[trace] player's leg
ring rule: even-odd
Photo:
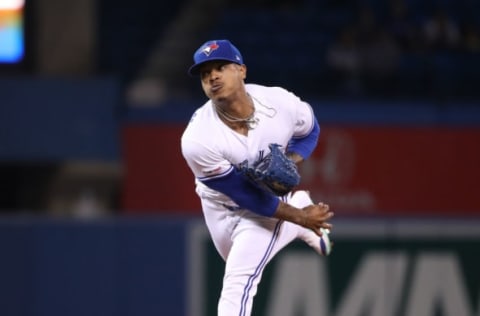
[[[297,237],[297,228],[292,230],[284,227],[286,223],[271,218],[267,218],[251,215],[251,218],[242,218],[235,229],[233,236],[234,241],[226,263],[222,291],[218,307],[218,316],[240,316],[238,315],[247,316],[251,314],[253,299],[255,295],[265,267],[268,263],[275,255],[280,250]]]
[[[227,258],[232,245],[232,238],[231,236],[236,225],[239,219],[234,212],[226,210],[224,206],[207,199],[202,199],[201,201],[204,218],[212,240],[215,246],[217,251],[224,260]]]

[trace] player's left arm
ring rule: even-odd
[[[287,148],[287,156],[297,164],[301,163],[311,155],[317,145],[320,132],[320,126],[313,112],[313,109],[308,104],[304,103],[300,105],[297,121],[297,128],[296,132],[289,142]]]

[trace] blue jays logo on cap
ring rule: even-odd
[[[194,63],[189,69],[188,73],[191,75],[199,75],[199,67],[206,62],[218,60],[228,61],[239,64],[243,64],[243,59],[241,54],[237,48],[228,40],[223,39],[221,40],[213,40],[205,42],[199,49],[197,49],[193,56]]]
[[[202,52],[207,56],[208,56],[215,50],[219,48],[219,46],[216,42],[212,42],[214,43],[209,44],[202,49]]]

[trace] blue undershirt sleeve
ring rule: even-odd
[[[247,179],[238,170],[234,169],[231,172],[223,177],[203,180],[200,181],[209,187],[224,194],[231,198],[239,207],[247,209],[257,214],[269,217],[273,216],[277,208],[280,201],[279,198],[274,195],[263,190]]]
[[[311,132],[307,135],[303,137],[299,138],[292,138],[289,142],[287,149],[287,152],[293,152],[299,154],[304,159],[308,158],[314,150],[317,144],[320,132],[320,127],[318,122],[316,118],[314,118],[314,125]]]

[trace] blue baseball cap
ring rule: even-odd
[[[188,73],[193,76],[199,75],[199,67],[206,62],[219,60],[228,61],[239,64],[243,64],[243,59],[241,54],[237,48],[228,40],[224,39],[219,40],[211,40],[206,42],[201,46],[196,51],[193,56],[194,64],[189,68]]]

